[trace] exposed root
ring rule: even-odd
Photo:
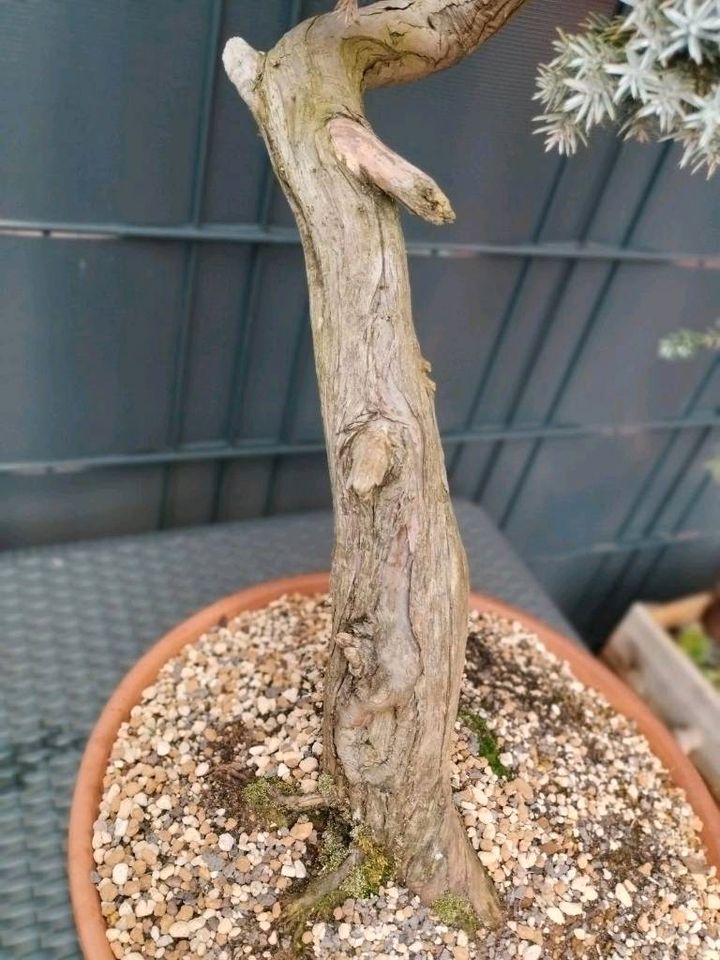
[[[298,795],[285,792],[292,787],[274,778],[255,777],[240,761],[235,760],[215,767],[215,772],[237,783],[244,788],[258,780],[264,787],[251,787],[251,792],[263,791],[278,806],[290,812],[300,812],[336,808],[341,806],[340,796],[332,778],[326,774],[320,774],[318,794]]]
[[[363,855],[359,849],[353,848],[337,868],[310,881],[302,894],[287,903],[284,912],[284,921],[294,933],[309,919],[315,916],[327,906],[329,898],[335,906],[335,895],[339,893],[353,873],[361,864]],[[342,900],[346,896],[343,891]]]
[[[309,882],[301,894],[287,903],[282,914],[281,925],[290,938],[298,955],[303,955],[302,935],[308,922],[332,920],[334,909],[348,899],[361,900],[376,895],[393,874],[394,866],[392,857],[374,841],[369,833],[361,828],[353,830],[336,815],[332,815],[321,839],[319,857],[321,874]]]
[[[286,803],[300,799],[294,786],[276,777],[269,778],[259,777],[253,777],[243,785],[240,791],[241,801],[249,815],[265,827],[288,825],[286,814],[290,811]]]
[[[215,768],[215,772],[244,785],[248,780],[248,768],[240,762],[235,760],[224,764],[218,764]]]
[[[299,812],[312,811],[331,808],[332,804],[328,798],[318,793],[317,794],[294,796],[278,796],[277,801],[278,805],[290,812]]]

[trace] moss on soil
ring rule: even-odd
[[[346,889],[346,897],[366,899],[377,894],[381,886],[392,878],[394,871],[394,863],[392,855],[384,848],[374,840],[368,831],[361,827],[354,830],[354,844],[362,854],[362,861],[340,887]]]
[[[255,777],[243,786],[241,790],[241,796],[244,807],[250,816],[259,824],[266,827],[276,826],[281,827],[288,825],[288,817],[286,812],[278,801],[279,796],[295,795],[297,791],[294,786],[276,777]]]
[[[319,873],[323,875],[337,869],[347,857],[350,848],[351,836],[350,826],[332,811],[327,818],[327,822],[319,839],[318,856]]]
[[[501,779],[510,779],[514,774],[500,759],[500,748],[495,737],[487,725],[486,721],[478,714],[466,708],[461,706],[458,712],[458,719],[474,735],[477,742],[477,755],[485,757],[492,771]]]
[[[340,793],[332,775],[326,772],[320,772],[318,779],[318,791],[322,797],[332,805],[337,806],[340,798]]]
[[[293,916],[291,927],[292,949],[295,957],[302,958],[313,955],[301,939],[308,923],[323,921],[332,923],[334,910],[349,899],[367,899],[378,894],[382,885],[392,879],[394,871],[393,857],[362,827],[353,828],[336,813],[330,813],[327,822],[320,838],[317,862],[319,866],[319,877],[329,874],[340,867],[353,849],[359,851],[362,858],[345,879],[332,890],[315,900],[308,908]]]
[[[447,892],[433,902],[431,908],[441,922],[448,927],[462,929],[470,936],[474,936],[480,924],[477,914],[468,900],[460,895],[451,892]]]

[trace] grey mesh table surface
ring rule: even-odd
[[[113,687],[143,651],[165,631],[192,612],[222,596],[263,580],[328,568],[332,533],[331,515],[316,513],[4,553],[0,560],[0,960],[62,960],[79,957],[68,900],[64,861],[65,832],[72,785],[86,737]],[[456,507],[469,559],[473,586],[529,611],[570,635],[571,629],[481,509],[461,501]]]

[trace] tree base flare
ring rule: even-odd
[[[470,842],[465,828],[453,806],[446,814],[439,829],[427,846],[415,845],[415,850],[406,870],[404,881],[409,889],[418,895],[425,904],[431,907],[439,900],[450,895],[466,902],[477,917],[478,924],[490,928],[496,928],[502,920],[502,909],[495,887]]]

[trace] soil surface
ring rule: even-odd
[[[287,904],[327,867],[329,851],[341,832],[328,812],[286,813],[274,800],[316,794],[322,786],[320,739],[323,671],[331,622],[326,598],[287,597],[221,625],[168,662],[120,731],[108,767],[93,842],[97,884],[112,951],[119,960],[192,957],[231,960],[309,956],[335,960],[408,957],[420,960],[571,960],[575,957],[666,960],[720,960],[720,883],[704,857],[697,819],[633,725],[580,683],[519,624],[473,614],[452,773],[455,798],[472,843],[493,878],[505,906],[505,923],[498,931],[458,929],[390,879],[367,899],[344,899],[287,933]]]

